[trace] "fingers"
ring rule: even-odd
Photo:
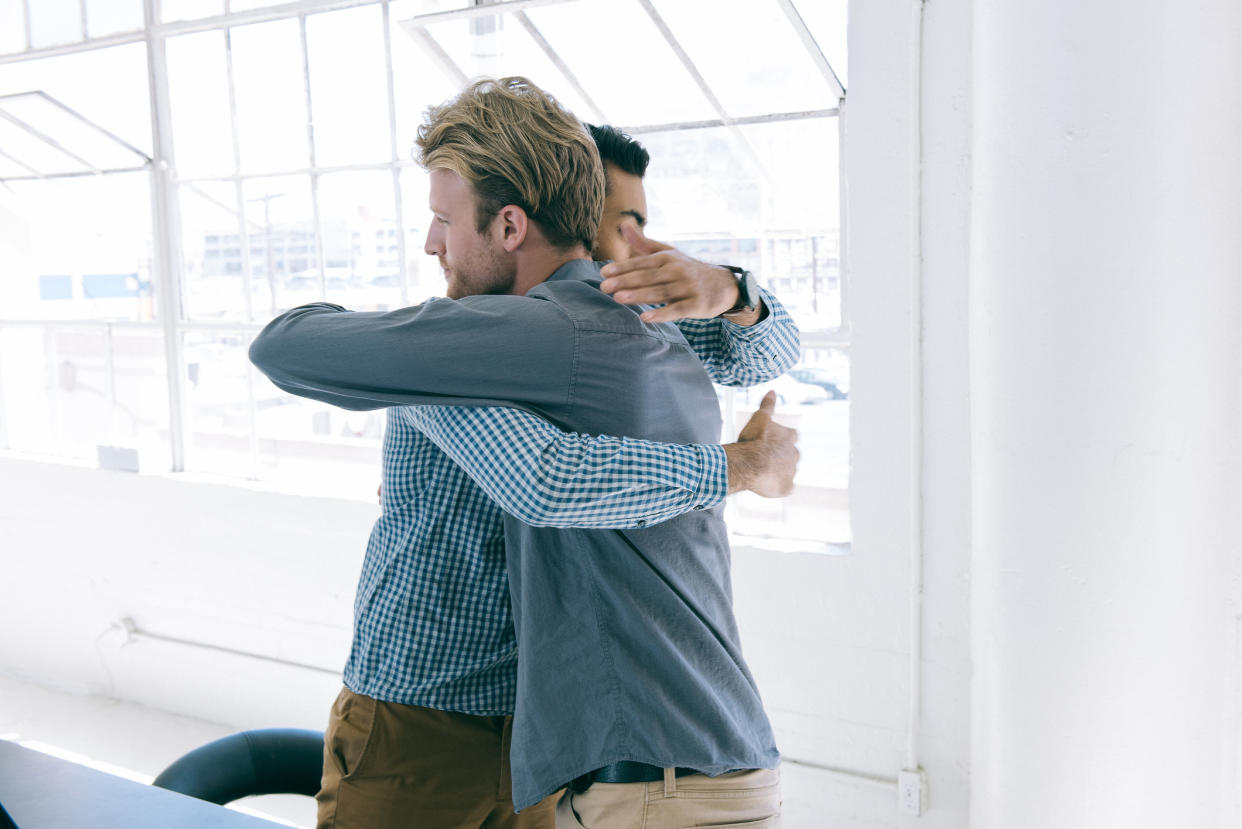
[[[703,315],[701,303],[696,298],[692,297],[685,300],[668,302],[643,300],[621,300],[624,304],[639,305],[660,305],[661,307],[648,310],[642,313],[639,318],[648,323],[673,322],[683,319],[702,319]]]
[[[775,407],[776,396],[774,391],[769,391],[761,401],[759,408],[750,417],[739,433],[738,441],[757,440],[765,437],[771,426],[773,426],[772,419]]]
[[[771,421],[775,411],[776,397],[775,391],[768,391],[761,400],[759,407],[739,433],[737,445],[750,447],[750,451],[744,456],[749,458],[745,483],[739,486],[766,498],[776,498],[788,496],[794,490],[794,481],[800,456],[797,446],[797,430]]]
[[[642,317],[647,322],[665,322],[683,319],[708,319],[716,316],[734,303],[737,291],[736,282],[727,270],[687,259],[673,250],[609,265],[600,272],[608,277],[601,283],[601,289],[623,305],[665,306],[661,313]]]
[[[682,297],[671,297],[679,284],[676,273],[667,273],[657,266],[651,268],[633,271],[605,279],[601,284],[601,290],[615,296],[620,292],[631,294],[640,293],[644,295],[633,301],[633,296],[628,296],[620,300],[630,304],[638,304],[652,300],[662,302]]]
[[[604,266],[601,270],[601,274],[608,282],[619,276],[637,271],[654,271],[659,269],[665,262],[667,258],[667,251],[662,250],[634,257],[620,262],[614,261]]]
[[[690,319],[697,318],[692,304],[687,302],[674,302],[644,312],[639,316],[643,322],[648,323],[675,322],[682,319]],[[631,304],[658,304],[656,303],[636,302]]]
[[[701,318],[705,315],[703,299],[681,274],[672,269],[659,270],[644,270],[610,278],[601,283],[601,290],[612,295],[617,302],[628,305],[664,306],[668,310],[654,319],[658,321],[671,321],[684,318]],[[651,321],[644,315],[644,320]]]
[[[624,240],[637,252],[642,255],[646,255],[665,250],[671,250],[672,246],[646,237],[634,222],[627,221],[621,224],[621,233]]]
[[[769,390],[761,400],[758,408],[755,413],[751,416],[749,423],[753,423],[760,422],[765,423],[770,422],[775,412],[776,400],[777,396],[775,390]]]

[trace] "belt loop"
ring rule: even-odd
[[[676,791],[676,771],[674,767],[664,768],[664,797],[671,797],[675,795]]]

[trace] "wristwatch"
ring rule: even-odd
[[[725,265],[724,267],[732,272],[737,281],[738,293],[737,302],[729,309],[723,312],[720,316],[727,316],[742,313],[751,313],[757,308],[761,300],[757,283],[754,277],[749,271],[739,267]]]

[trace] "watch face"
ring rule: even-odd
[[[734,306],[727,311],[722,312],[726,315],[753,311],[759,304],[759,293],[756,281],[750,272],[742,268],[726,265],[725,267],[733,273],[737,281],[738,297]]]
[[[748,271],[743,271],[739,278],[739,304],[748,309],[754,309],[758,303],[758,291],[757,284],[752,274]]]

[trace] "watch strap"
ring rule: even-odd
[[[759,306],[760,298],[757,284],[752,274],[744,268],[734,266],[724,265],[723,267],[731,271],[737,281],[738,297],[735,305],[723,312],[720,316],[726,316],[734,314],[752,312]]]

